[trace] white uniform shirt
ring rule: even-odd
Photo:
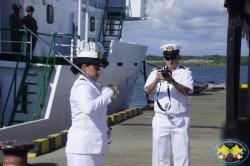
[[[154,96],[154,110],[156,113],[172,115],[178,115],[182,114],[186,115],[188,111],[188,96],[186,96],[182,94],[171,84],[170,84],[166,81],[161,81],[159,82],[158,82],[156,87],[155,90],[156,92]],[[172,71],[172,76],[175,81],[181,84],[190,89],[189,92],[190,94],[193,93],[193,80],[191,70],[187,69],[177,66],[177,68],[173,70]],[[144,89],[154,81],[156,77],[157,70],[153,70],[150,74],[145,84]],[[163,109],[168,111],[163,111],[158,107],[157,100],[158,100]],[[169,86],[170,94],[170,99],[168,93],[168,88]],[[159,91],[159,95],[157,97],[157,95],[158,90]]]
[[[72,121],[72,125],[69,130],[68,134],[68,138],[66,146],[66,153],[83,154],[98,154],[103,153],[108,151],[107,128],[107,106],[111,101],[110,97],[101,94],[100,90],[92,86],[86,81],[81,74],[75,82],[71,90],[70,99],[71,111]]]

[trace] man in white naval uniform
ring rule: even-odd
[[[109,87],[100,88],[97,84],[97,80],[101,72],[100,69],[100,61],[98,58],[99,51],[97,45],[91,42],[92,43],[85,43],[84,50],[81,51],[78,57],[74,60],[74,64],[79,67],[80,70],[85,73],[85,77],[81,72],[78,78],[75,82],[71,90],[70,99],[71,112],[72,120],[72,125],[69,130],[68,134],[68,138],[66,146],[66,153],[68,166],[103,166],[103,157],[104,153],[108,151],[107,120],[107,105],[111,102],[111,98],[115,92]],[[79,70],[72,66],[71,70],[75,74],[79,73]]]
[[[174,166],[189,166],[189,118],[187,114],[188,112],[188,94],[193,92],[193,81],[191,71],[182,67],[178,65],[180,58],[179,54],[181,46],[174,44],[166,44],[160,47],[162,48],[166,65],[163,69],[157,70],[152,71],[149,76],[144,87],[146,92],[150,95],[155,89],[154,102],[154,107],[155,115],[152,121],[153,135],[153,139],[152,166],[170,166],[170,156],[171,150],[173,155],[173,160]]]

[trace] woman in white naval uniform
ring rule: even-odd
[[[189,119],[187,114],[188,112],[188,94],[193,92],[193,81],[191,71],[182,67],[178,65],[180,58],[179,52],[181,47],[176,44],[166,44],[161,47],[162,51],[163,50],[166,66],[164,67],[165,71],[160,70],[156,70],[152,71],[147,80],[144,88],[149,95],[155,90],[154,103],[154,107],[155,115],[152,121],[153,135],[153,139],[152,166],[170,166],[170,154],[172,150],[174,166],[189,166]]]
[[[84,72],[88,79],[81,73],[78,78],[75,82],[71,90],[70,99],[71,112],[72,120],[72,125],[69,130],[68,134],[68,138],[66,146],[66,153],[68,166],[103,166],[103,157],[104,153],[108,151],[107,124],[106,120],[107,118],[107,105],[111,102],[111,98],[114,93],[112,89],[108,87],[98,88],[97,80],[101,72],[100,69],[100,62],[98,58],[98,52],[96,43],[90,43],[84,50],[80,52],[79,56],[73,62]],[[71,67],[72,71],[76,75],[79,71],[75,67]]]

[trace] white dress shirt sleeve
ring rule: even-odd
[[[184,74],[182,79],[183,81],[181,84],[188,88],[189,88],[189,94],[192,94],[194,91],[194,83],[192,75],[192,72],[190,71],[191,70],[185,69],[186,70],[185,74]]]
[[[145,84],[144,89],[146,91],[147,91],[146,87],[150,85],[152,82],[153,84],[154,79],[155,81],[157,70],[153,70],[148,77]]]
[[[95,98],[94,97],[93,93],[95,93],[92,88],[85,83],[77,83],[79,84],[75,85],[71,92],[71,95],[70,102],[72,105],[74,107],[78,109],[85,114],[90,114],[95,112],[98,111],[107,110],[101,108],[107,108],[107,106],[111,101],[111,96],[103,94],[102,94]]]

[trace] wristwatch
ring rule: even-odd
[[[171,80],[168,82],[173,85],[177,83],[176,82],[172,77]]]

